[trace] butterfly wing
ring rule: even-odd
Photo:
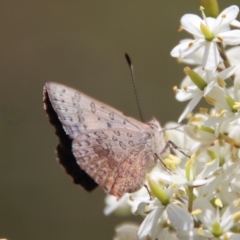
[[[91,191],[97,187],[98,185],[85,171],[81,169],[77,163],[75,158],[72,152],[72,139],[66,133],[60,120],[59,119],[57,114],[53,108],[49,98],[48,93],[44,87],[44,97],[43,95],[44,108],[49,118],[50,123],[55,127],[56,134],[59,138],[59,143],[56,150],[57,150],[57,158],[60,164],[62,164],[68,174],[72,177],[75,184],[80,184],[85,190],[90,191]]]
[[[154,136],[151,132],[142,132],[133,130],[113,129],[107,129],[105,130],[96,130],[86,131],[80,134],[73,142],[73,152],[80,167],[102,187],[106,190],[107,193],[117,196],[119,199],[125,192],[133,192],[139,189],[143,185],[146,173],[150,171],[156,165],[156,158],[151,147],[151,142]]]
[[[149,126],[134,119],[129,117],[124,116],[122,113],[109,106],[98,101],[76,90],[61,84],[51,82],[45,83],[45,89],[47,92],[51,103],[54,110],[57,114],[59,119],[60,120],[67,135],[72,139],[79,135],[82,131],[87,130],[97,129],[118,128],[126,128],[136,130],[140,130],[149,129]]]
[[[90,175],[85,169],[83,170],[80,163],[78,165],[72,151],[72,141],[85,132],[88,131],[100,129],[105,130],[110,129],[119,129],[120,132],[127,130],[131,131],[135,131],[135,138],[142,137],[137,134],[137,132],[149,131],[150,127],[149,126],[134,119],[125,116],[120,112],[111,107],[100,102],[76,90],[61,84],[49,82],[44,85],[44,96],[43,100],[44,104],[44,108],[48,115],[51,123],[55,128],[60,142],[57,148],[57,154],[59,162],[63,165],[67,173],[72,176],[75,183],[83,186],[86,190],[91,191],[97,186],[97,181],[101,182],[101,186],[104,186],[104,182],[98,180],[99,177],[94,178],[94,175]],[[114,190],[119,186],[124,186],[123,182],[120,180],[121,184],[115,183],[114,188],[105,187],[108,192],[121,196],[120,190]],[[132,150],[128,153],[128,156],[123,155],[123,159],[130,159],[125,163],[136,161],[136,157],[137,153],[131,154]],[[146,152],[139,151],[138,159],[143,160]],[[128,191],[132,190],[128,187],[124,187]],[[117,167],[113,171],[120,171]],[[145,169],[141,174],[145,175]],[[121,151],[119,147],[117,151]],[[103,160],[104,158],[98,158]]]

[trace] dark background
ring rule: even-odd
[[[42,107],[42,87],[46,81],[56,81],[76,88],[114,107],[128,115],[139,118],[132,86],[129,69],[124,58],[124,52],[128,52],[133,60],[142,110],[147,121],[154,115],[163,124],[171,120],[177,120],[185,105],[177,103],[171,88],[179,84],[184,75],[182,71],[183,65],[178,65],[176,59],[170,58],[170,52],[179,40],[189,35],[177,32],[180,18],[185,13],[199,13],[200,1],[186,0],[182,1],[144,0],[105,0],[101,1],[83,0],[74,1],[32,0],[15,1],[9,0],[2,0],[0,6],[0,151],[0,237],[6,237],[10,239],[38,240],[95,239],[111,239],[116,225],[127,219],[113,216],[104,217],[103,212],[105,193],[99,189],[90,194],[72,183],[71,179],[56,162],[54,150],[57,142],[53,127],[49,124]],[[221,10],[239,1],[219,1]],[[131,219],[139,222],[138,216]]]

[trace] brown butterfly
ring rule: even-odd
[[[60,142],[57,148],[57,153],[59,161],[73,178],[74,182],[83,186],[86,190],[91,191],[99,185],[108,193],[121,198],[124,193],[130,193],[136,191],[142,187],[144,183],[145,175],[155,166],[157,161],[164,151],[166,145],[163,138],[163,133],[160,125],[158,121],[153,119],[145,124],[132,118],[124,116],[121,112],[90,97],[74,89],[58,83],[49,82],[44,85],[43,96],[44,108],[52,125],[54,125]]]

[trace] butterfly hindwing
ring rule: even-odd
[[[139,189],[143,184],[145,174],[157,163],[150,144],[152,137],[151,132],[143,132],[132,130],[125,131],[124,129],[108,129],[106,130],[95,130],[82,132],[73,142],[73,152],[80,167],[102,187],[109,193],[114,195],[120,198],[125,192],[133,192]]]

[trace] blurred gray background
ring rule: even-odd
[[[129,53],[134,64],[141,106],[146,121],[154,116],[163,124],[171,120],[177,120],[185,105],[177,102],[172,91],[172,87],[179,84],[184,75],[182,71],[183,65],[178,65],[176,59],[170,58],[170,52],[179,40],[189,35],[177,32],[180,18],[185,13],[199,13],[200,1],[186,0],[182,1],[144,0],[112,0],[94,1],[90,0],[64,1],[42,0],[44,1],[26,0],[20,1],[2,0],[0,6],[0,111],[0,189],[1,193],[0,208],[0,237],[6,237],[10,239],[38,240],[95,239],[112,239],[115,226],[128,218],[103,215],[104,199],[105,194],[100,188],[90,194],[72,183],[71,179],[57,163],[54,151],[58,141],[53,128],[49,123],[42,108],[42,87],[46,81],[54,81],[74,87],[97,99],[102,101],[133,117],[139,119],[128,66],[124,57],[125,52]],[[239,1],[219,1],[221,10]],[[131,217],[132,221],[140,221],[140,217]]]

